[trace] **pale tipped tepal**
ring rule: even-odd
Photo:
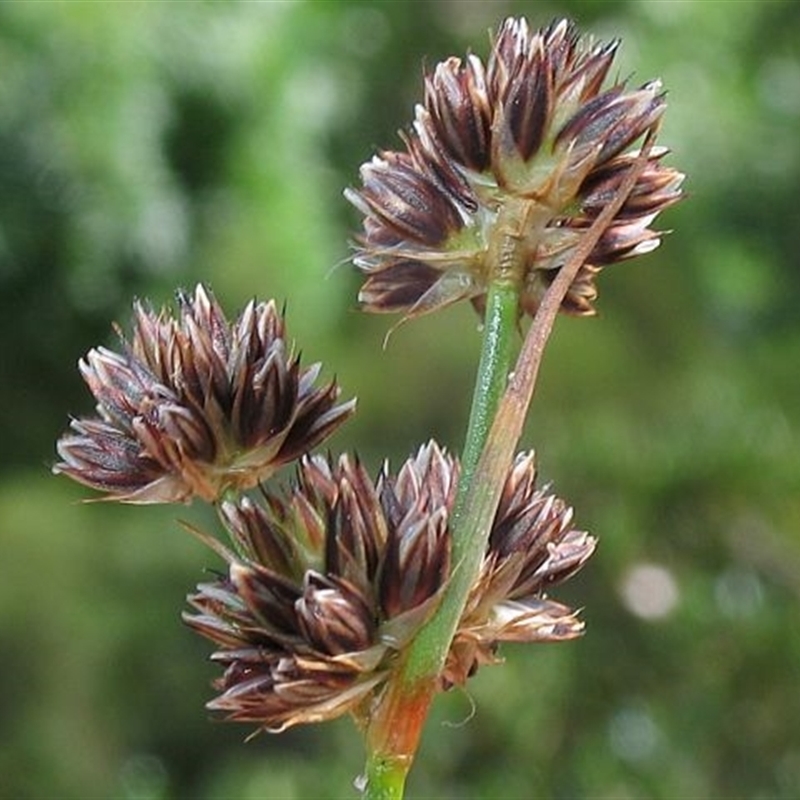
[[[358,460],[343,456],[335,462],[317,455],[301,460],[296,481],[283,495],[270,495],[263,506],[249,499],[223,505],[220,513],[234,545],[229,549],[209,537],[202,537],[229,562],[225,575],[201,586],[188,600],[195,611],[184,616],[189,625],[218,646],[212,658],[224,668],[214,685],[219,693],[208,705],[231,720],[254,724],[260,729],[278,731],[297,724],[322,721],[350,712],[362,720],[368,716],[370,703],[402,661],[405,650],[437,606],[449,574],[451,543],[450,519],[459,471],[458,462],[432,442],[403,464],[396,476],[386,466],[374,483]],[[547,642],[575,638],[584,628],[575,611],[549,598],[545,593],[578,570],[594,550],[594,538],[572,527],[572,510],[550,492],[536,488],[533,456],[521,455],[508,474],[479,577],[473,586],[440,679],[440,689],[464,684],[480,665],[496,661],[497,646],[504,641]]]
[[[497,31],[487,65],[474,55],[444,60],[425,76],[423,104],[418,105],[412,128],[403,134],[404,152],[383,151],[361,167],[362,188],[346,190],[346,196],[364,214],[363,231],[357,240],[354,263],[366,276],[358,298],[366,311],[401,312],[409,318],[467,298],[481,311],[489,284],[502,268],[503,239],[510,236],[524,247],[524,268],[519,276],[520,313],[534,314],[547,287],[618,188],[639,150],[634,146],[659,121],[667,107],[659,80],[632,89],[622,80],[605,85],[619,43],[598,44],[580,37],[573,24],[562,20],[531,34],[525,19],[507,19]],[[580,270],[562,304],[563,311],[583,316],[594,312],[595,277],[602,267],[655,249],[661,237],[651,226],[659,212],[681,199],[682,174],[662,163],[668,149],[654,146],[631,193]]]
[[[274,302],[250,302],[234,322],[229,322],[211,292],[199,285],[193,295],[178,293],[178,313],[154,311],[143,303],[135,302],[133,336],[128,340],[121,335],[121,353],[102,347],[91,350],[78,366],[97,403],[97,417],[74,419],[56,447],[61,460],[53,469],[119,500],[133,503],[183,502],[196,496],[213,502],[229,489],[247,489],[320,443],[354,411],[354,402],[336,404],[339,390],[335,382],[317,387],[320,364],[304,367],[286,339],[285,322]]]

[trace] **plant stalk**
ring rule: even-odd
[[[531,402],[545,348],[561,304],[579,270],[632,191],[645,166],[658,129],[655,125],[648,133],[640,152],[614,197],[590,226],[569,261],[561,268],[543,298],[524,341],[513,374],[508,374],[512,338],[516,328],[520,283],[508,279],[515,266],[522,270],[530,240],[507,233],[502,238],[500,279],[494,282],[488,293],[482,357],[473,403],[456,506],[451,522],[453,534],[453,566],[442,602],[410,647],[408,655],[376,703],[367,731],[368,750],[366,800],[397,800],[402,797],[404,781],[416,751],[422,728],[467,597],[481,566],[491,525]],[[534,215],[528,221],[539,222]]]

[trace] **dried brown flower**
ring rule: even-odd
[[[424,101],[417,108],[412,129],[403,135],[406,152],[381,152],[361,168],[362,189],[345,191],[348,198],[364,215],[363,233],[358,240],[354,262],[367,276],[358,297],[366,311],[403,312],[409,318],[466,298],[480,311],[494,270],[503,267],[493,249],[508,234],[523,244],[526,252],[520,303],[522,313],[534,314],[547,287],[619,185],[637,150],[624,153],[660,119],[666,106],[658,80],[632,90],[622,81],[603,87],[619,43],[595,44],[580,38],[573,24],[562,20],[531,34],[525,19],[508,19],[498,29],[487,66],[475,55],[447,59],[425,76]],[[580,271],[562,305],[562,310],[579,315],[594,314],[595,276],[606,265],[655,249],[661,235],[649,227],[659,212],[681,199],[682,174],[660,163],[668,150],[656,147],[631,194]]]
[[[302,459],[294,485],[281,495],[270,495],[262,506],[249,499],[222,505],[221,516],[234,544],[232,550],[207,537],[202,537],[229,562],[227,574],[212,583],[201,584],[189,600],[196,613],[185,615],[188,624],[220,647],[213,657],[226,671],[214,684],[220,693],[208,706],[232,719],[275,731],[300,723],[320,721],[351,711],[355,713],[390,676],[401,653],[436,607],[448,575],[450,544],[449,522],[459,470],[457,462],[434,443],[428,443],[393,476],[385,467],[374,484],[359,461],[343,455],[336,463],[316,455]],[[584,627],[574,611],[545,597],[544,591],[578,570],[595,548],[592,537],[571,527],[571,510],[549,492],[536,489],[532,454],[518,458],[509,474],[480,577],[473,588],[441,678],[441,688],[464,683],[480,664],[494,662],[496,648],[501,641],[556,641],[578,636]]]
[[[122,501],[141,503],[189,501],[194,495],[213,502],[230,488],[249,488],[326,439],[354,410],[354,401],[337,405],[338,388],[335,382],[316,388],[320,364],[303,367],[286,339],[285,323],[274,302],[250,302],[234,322],[230,324],[211,292],[198,285],[193,295],[178,293],[178,315],[162,310],[159,314],[140,302],[134,304],[134,331],[129,342],[120,334],[123,347],[121,354],[102,347],[91,350],[80,364],[81,373],[97,401],[98,417],[75,419],[57,445],[61,460],[53,469]]]

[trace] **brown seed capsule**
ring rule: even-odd
[[[212,502],[229,488],[249,488],[326,439],[354,410],[354,402],[337,405],[338,388],[334,382],[317,389],[318,364],[303,368],[285,340],[285,322],[273,303],[250,303],[233,323],[228,322],[212,294],[199,285],[192,296],[179,294],[179,314],[156,313],[137,301],[134,307],[134,332],[130,341],[122,339],[122,354],[101,347],[90,351],[79,367],[97,402],[98,418],[72,420],[71,430],[58,441],[59,462],[53,469],[122,501],[143,503],[188,501],[195,495]]]
[[[520,283],[520,313],[535,314],[542,295],[590,225],[617,190],[636,153],[626,151],[661,119],[667,105],[658,80],[631,91],[623,81],[603,88],[619,43],[595,44],[580,38],[573,24],[562,20],[531,34],[524,19],[508,19],[499,27],[486,68],[476,56],[446,59],[424,78],[424,104],[418,107],[412,129],[403,135],[406,152],[385,152],[361,168],[362,189],[345,191],[348,199],[365,215],[353,262],[366,276],[359,298],[365,311],[401,312],[410,318],[467,298],[480,312],[496,266],[491,256],[493,242],[508,233],[503,209],[517,207],[516,219],[530,221],[512,233],[526,252]],[[661,235],[650,226],[660,211],[681,199],[682,174],[661,164],[665,148],[656,148],[630,196],[609,227],[613,230],[583,265],[561,307],[565,312],[583,315],[594,313],[595,278],[601,267],[655,249]]]

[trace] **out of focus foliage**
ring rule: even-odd
[[[78,504],[88,493],[48,474],[55,439],[72,415],[91,411],[74,363],[92,345],[112,341],[111,320],[125,324],[133,295],[168,303],[174,287],[207,280],[232,314],[254,295],[286,301],[289,328],[308,362],[319,359],[360,402],[359,415],[331,444],[334,449],[357,448],[374,470],[386,456],[396,461],[431,436],[459,449],[478,348],[477,320],[463,307],[397,329],[385,352],[380,345],[391,321],[354,313],[357,278],[344,263],[356,218],[340,195],[376,147],[394,147],[421,91],[420,64],[470,49],[485,54],[488,30],[509,13],[527,14],[535,26],[565,14],[601,38],[623,37],[620,72],[640,82],[661,75],[671,102],[662,139],[673,147],[672,163],[687,173],[690,199],[662,217],[675,232],[653,256],[613,268],[601,280],[600,319],[561,321],[549,352],[524,444],[537,447],[543,472],[576,507],[579,521],[602,538],[599,552],[569,589],[569,600],[586,608],[587,636],[566,646],[508,648],[506,666],[485,669],[471,684],[471,697],[451,694],[438,703],[408,788],[412,797],[797,797],[800,790],[800,382],[798,189],[800,180],[800,7],[796,0],[562,2],[289,2],[285,3],[3,3],[0,8],[0,533],[5,571],[0,586],[0,796],[11,798],[265,798],[346,797],[363,755],[348,721],[242,742],[249,730],[207,721],[208,647],[179,623],[183,597],[216,561],[174,523],[176,515],[213,526],[202,510]]]

